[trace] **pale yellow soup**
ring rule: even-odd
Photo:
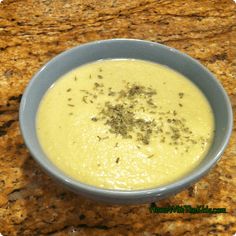
[[[211,108],[207,100],[199,89],[185,77],[165,66],[146,61],[127,59],[103,60],[81,66],[63,76],[47,91],[42,100],[37,113],[37,134],[41,145],[48,158],[60,169],[68,175],[84,183],[103,188],[112,189],[135,190],[156,187],[172,182],[182,177],[196,167],[206,154],[211,144],[214,130],[214,120]]]

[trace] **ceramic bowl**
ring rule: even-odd
[[[230,102],[227,95],[222,86],[214,76],[202,65],[197,61],[189,56],[175,49],[156,43],[147,41],[132,39],[109,39],[111,40],[97,41],[85,44],[75,47],[60,54],[52,59],[37,72],[31,80],[23,95],[20,106],[20,124],[21,130],[25,143],[33,157],[49,175],[73,191],[79,194],[95,200],[109,203],[120,204],[122,203],[131,204],[150,202],[167,197],[180,191],[197,181],[203,176],[216,164],[223,152],[229,140],[232,128],[232,111]],[[184,75],[196,85],[206,96],[213,110],[215,119],[215,133],[213,142],[210,149],[205,157],[198,166],[185,176],[167,185],[149,189],[131,191],[111,190],[94,187],[78,181],[70,177],[57,168],[48,158],[44,153],[39,143],[36,133],[35,120],[38,107],[43,96],[49,87],[60,77],[71,70],[83,64],[102,59],[111,59],[114,58],[130,58],[146,60],[162,64],[171,68]]]

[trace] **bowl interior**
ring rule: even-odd
[[[187,186],[198,179],[203,175],[216,163],[223,151],[229,139],[232,127],[232,112],[228,97],[220,84],[207,69],[198,62],[190,57],[174,49],[155,43],[139,40],[117,39],[111,40],[99,41],[79,46],[69,50],[59,55],[50,61],[43,67],[39,71],[33,78],[29,84],[25,92],[21,102],[20,115],[20,123],[22,132],[27,146],[32,154],[39,163],[54,177],[65,183],[75,190],[79,187],[82,194],[88,191],[93,194],[95,189],[97,194],[104,194],[104,190],[83,184],[73,180],[64,174],[51,163],[43,152],[39,144],[36,134],[35,123],[36,113],[41,99],[48,88],[61,76],[71,70],[83,64],[102,59],[123,58],[132,58],[146,60],[166,65],[182,74],[188,78],[200,88],[207,98],[213,109],[215,120],[215,133],[213,143],[208,153],[201,163],[190,173],[182,179],[172,184],[151,190],[144,190],[151,195],[160,196],[173,192],[180,188]],[[142,190],[140,191],[119,191],[121,197],[127,198],[126,192],[128,193],[133,192],[132,197],[141,197]],[[111,195],[117,191],[107,190],[106,193]]]

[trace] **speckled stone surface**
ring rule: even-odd
[[[59,53],[67,49],[85,42],[101,39],[122,37],[146,39],[172,46],[186,53],[199,60],[217,76],[230,96],[235,116],[236,105],[236,6],[232,0],[177,0],[173,1],[165,0],[106,0],[102,1],[94,0],[3,0],[0,4],[0,233],[5,236],[24,235],[51,235],[55,236],[74,235],[141,235],[145,236],[186,235],[233,235],[236,231],[236,129],[234,128],[230,143],[218,165],[212,169],[208,175],[188,189],[174,196],[156,203],[159,206],[178,205],[207,205],[211,207],[226,207],[228,214],[155,214],[149,212],[149,204],[130,206],[121,206],[105,205],[82,198],[68,191],[49,178],[34,161],[24,145],[19,129],[18,112],[20,99],[24,89],[34,73],[46,62]]]

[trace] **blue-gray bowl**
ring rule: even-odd
[[[31,80],[23,95],[20,106],[20,124],[21,130],[25,143],[33,157],[43,168],[46,172],[65,186],[77,193],[95,200],[110,203],[118,203],[134,204],[154,201],[176,193],[187,187],[198,180],[208,172],[217,162],[225,149],[230,137],[233,119],[231,105],[227,95],[222,86],[214,76],[203,66],[199,62],[175,49],[157,43],[133,39],[110,39],[112,40],[97,41],[78,46],[62,53],[51,60],[38,71]],[[82,183],[68,176],[56,167],[43,152],[36,134],[35,118],[40,101],[47,90],[58,78],[73,69],[83,64],[102,59],[111,59],[113,58],[131,58],[147,60],[166,65],[182,74],[188,78],[200,88],[207,98],[214,112],[215,124],[215,133],[213,142],[210,149],[205,157],[199,165],[188,174],[182,178],[170,184],[150,189],[129,191],[111,190],[99,188]]]

